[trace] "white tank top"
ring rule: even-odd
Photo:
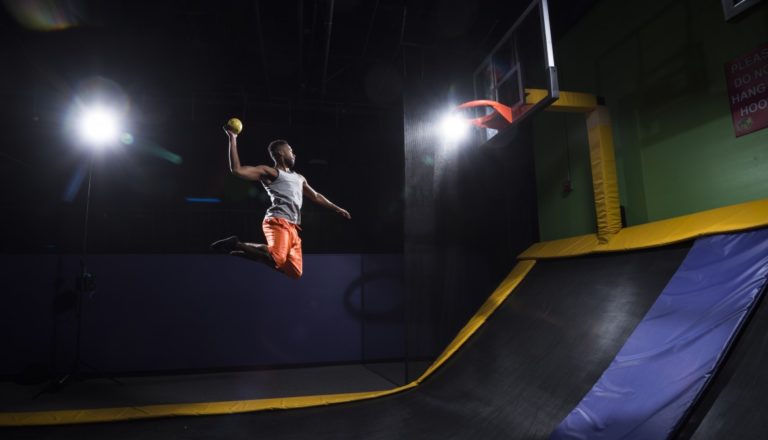
[[[270,184],[262,183],[269,196],[271,201],[271,205],[266,212],[265,218],[282,218],[292,223],[299,225],[301,220],[301,210],[303,199],[303,191],[304,177],[297,173],[292,171],[284,171],[278,170],[278,176]]]

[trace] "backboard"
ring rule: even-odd
[[[474,72],[473,79],[475,99],[496,101],[512,109],[512,120],[510,125],[518,124],[529,116],[545,108],[558,99],[559,93],[556,68],[554,57],[547,0],[533,0],[511,27],[489,53]],[[478,130],[483,143],[494,136],[500,131],[490,128]],[[492,107],[475,110],[477,118],[495,111]]]

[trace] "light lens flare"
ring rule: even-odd
[[[70,180],[67,186],[63,195],[63,200],[67,202],[72,202],[77,195],[82,185],[82,183],[87,173],[87,164],[84,162],[82,162],[75,171]]]
[[[132,145],[134,142],[134,138],[132,134],[127,132],[125,132],[120,135],[120,140],[123,144],[128,145]]]
[[[82,1],[76,0],[60,1],[62,0],[2,0],[2,2],[8,12],[20,25],[27,29],[35,31],[59,31],[78,26],[81,22],[80,17],[84,16],[84,12]]]

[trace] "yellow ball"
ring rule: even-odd
[[[230,118],[227,122],[227,126],[228,130],[229,130],[236,134],[240,134],[242,130],[243,126],[242,122],[237,118]]]

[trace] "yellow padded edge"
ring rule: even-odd
[[[320,406],[379,397],[403,391],[415,387],[415,382],[404,386],[384,391],[340,394],[316,396],[309,396],[200,403],[156,405],[130,407],[30,412],[0,413],[0,426],[18,426],[51,425],[109,422],[175,416],[191,416],[233,414],[256,411],[286,409]]]
[[[697,213],[626,228],[619,231],[608,243],[600,244],[596,234],[586,235],[564,239],[536,243],[517,257],[522,260],[570,257],[603,252],[617,252],[662,246],[688,240],[707,235],[740,231],[768,226],[768,198],[710,210]]]
[[[0,426],[19,426],[52,425],[109,422],[175,416],[221,415],[269,410],[290,409],[329,405],[383,397],[405,391],[417,386],[448,360],[485,322],[488,318],[511,293],[533,267],[536,261],[520,261],[432,365],[416,380],[403,386],[383,391],[310,396],[202,403],[175,404],[114,408],[5,413],[0,413]]]
[[[473,334],[480,328],[493,313],[506,299],[517,286],[521,282],[534,266],[535,261],[530,260],[519,262],[485,302],[478,311],[460,331],[454,339],[444,351],[416,382],[420,383],[446,362],[469,338]]]

